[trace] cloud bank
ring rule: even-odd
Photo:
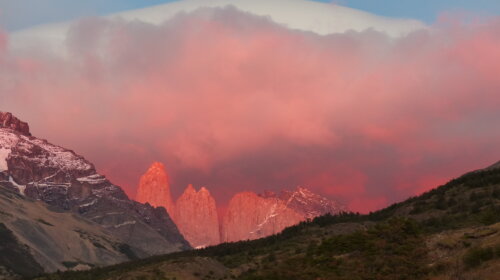
[[[89,18],[74,23],[67,34],[65,42],[66,56],[55,55],[41,46],[13,53],[7,49],[8,33],[0,33],[0,110],[11,111],[30,124],[35,135],[75,150],[95,163],[97,168],[133,196],[140,176],[154,160],[165,162],[173,182],[175,195],[189,183],[208,186],[222,204],[236,191],[291,188],[302,184],[325,195],[345,201],[352,210],[366,212],[429,189],[463,172],[489,164],[500,159],[498,148],[500,113],[500,21],[496,19],[466,24],[450,21],[397,38],[372,30],[325,35],[287,29],[264,18],[241,12],[233,8],[216,8],[179,15],[159,25],[118,19]]]

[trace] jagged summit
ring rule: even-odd
[[[286,204],[285,205],[302,215],[307,219],[311,219],[315,217],[329,213],[333,214],[345,211],[347,211],[347,207],[340,203],[317,194],[313,192],[309,189],[303,186],[297,186],[293,191],[287,190],[281,190],[278,194],[272,191],[267,190],[257,196],[264,198],[277,198]]]
[[[192,247],[199,248],[218,244],[220,243],[219,224],[216,204],[215,200],[204,186],[198,191],[190,184],[176,202],[175,208],[176,208],[175,222],[181,232],[185,238],[190,243]]]
[[[192,184],[189,184],[185,190],[184,193],[189,194],[193,194],[197,193],[195,189]]]
[[[165,208],[171,217],[175,216],[174,203],[171,195],[170,186],[170,182],[169,177],[165,169],[165,165],[159,162],[154,162],[148,169],[146,173],[141,177],[137,191],[136,200],[142,203],[148,203],[153,206],[157,207],[161,206]]]
[[[224,215],[219,218],[215,200],[206,187],[201,187],[198,191],[193,185],[189,184],[175,203],[171,202],[170,188],[164,165],[160,163],[153,163],[141,179],[137,197],[138,201],[157,206],[171,207],[174,211],[169,211],[177,226],[185,238],[193,247],[198,248],[217,244],[221,242],[232,242],[263,237],[278,233],[287,227],[315,217],[329,213],[334,214],[348,210],[344,205],[314,193],[305,187],[299,186],[292,191],[284,190],[278,193],[268,191],[258,194],[248,191],[238,193],[233,196]]]
[[[19,193],[20,197],[36,201],[42,201],[54,209],[62,213],[72,213],[80,219],[89,220],[96,224],[128,247],[131,253],[139,257],[144,257],[172,252],[190,248],[164,209],[156,209],[149,205],[130,200],[121,188],[113,184],[102,175],[97,172],[93,164],[81,156],[72,151],[50,143],[45,140],[30,136],[28,126],[14,117],[9,113],[1,113],[0,142],[0,192],[10,191]],[[40,263],[45,263],[45,254],[35,256]],[[34,238],[36,243],[45,241]]]
[[[302,186],[298,186],[294,191],[290,191],[284,190],[280,192],[279,198],[284,201],[285,201],[287,206],[299,213],[303,215],[307,219],[311,219],[317,216],[323,215],[328,213],[335,214],[340,212],[347,211],[347,207],[335,201],[314,193],[307,188]]]
[[[11,129],[20,133],[26,136],[31,136],[28,123],[24,122],[20,120],[11,113],[9,112],[1,112],[0,110],[0,128],[4,128]]]
[[[159,162],[153,162],[150,167],[149,167],[147,172],[154,173],[152,172],[159,173],[165,173],[165,165],[163,163]]]
[[[198,190],[196,190],[192,184],[189,184],[184,191],[183,196],[184,194],[189,195],[211,195],[209,190],[204,186],[202,187]]]
[[[293,225],[305,220],[329,213],[336,214],[347,210],[347,208],[339,203],[314,193],[305,187],[299,186],[294,191],[283,190],[278,194],[271,191],[265,191],[261,194],[257,194],[250,192],[244,192],[236,194],[230,201],[226,214],[223,218],[222,231],[222,241],[230,242],[249,239],[254,239],[263,237],[278,233],[288,226]]]

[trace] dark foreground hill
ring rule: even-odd
[[[328,215],[285,229],[282,233],[266,238],[247,242],[227,243],[205,249],[175,253],[83,272],[68,272],[43,276],[36,279],[235,279],[437,279],[482,279],[500,279],[500,168],[494,167],[469,173],[431,191],[368,215],[345,213],[334,216]]]

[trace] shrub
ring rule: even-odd
[[[468,250],[464,256],[463,260],[466,267],[471,268],[479,266],[480,264],[484,262],[492,259],[495,257],[495,253],[493,249],[494,248],[488,247],[484,248],[478,247],[473,247]]]

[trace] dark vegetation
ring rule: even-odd
[[[241,275],[240,279],[351,279],[418,279],[426,275],[425,260],[421,256],[426,254],[426,248],[421,245],[423,241],[419,226],[413,221],[403,218],[395,218],[386,222],[380,223],[365,231],[357,231],[351,234],[333,236],[317,243],[311,241],[304,253],[292,256],[282,262],[267,259],[268,266],[264,269],[249,270]]]
[[[463,260],[467,268],[471,268],[479,266],[483,263],[496,258],[500,258],[500,244],[494,246],[480,247],[474,247],[469,249],[464,256]]]
[[[429,251],[426,240],[437,233],[468,228],[475,228],[500,222],[500,168],[469,173],[446,184],[421,195],[370,214],[346,213],[322,216],[286,229],[282,233],[258,240],[229,243],[194,251],[180,252],[82,272],[67,272],[45,276],[44,279],[122,279],[120,275],[168,262],[179,262],[196,257],[209,257],[221,263],[231,272],[220,279],[383,279],[426,279],[429,275],[443,272],[430,266]],[[500,244],[489,246],[471,246],[460,260],[461,266],[471,270],[500,257]],[[201,273],[197,272],[202,279],[213,279],[210,273]]]

